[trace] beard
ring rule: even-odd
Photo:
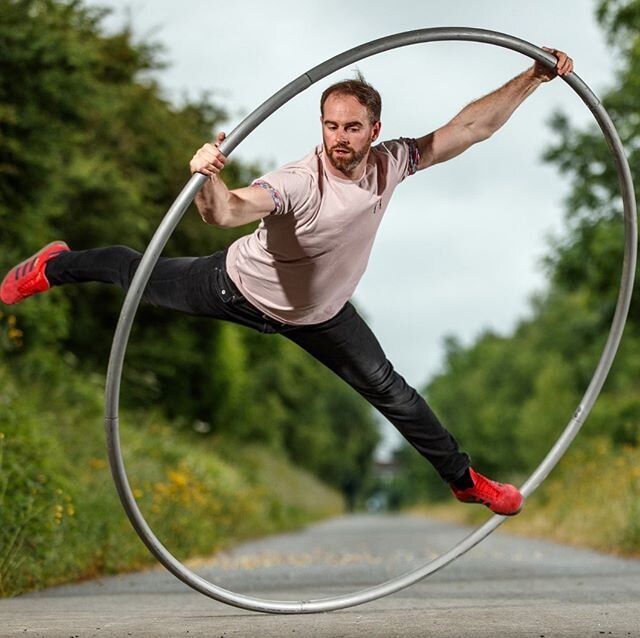
[[[369,150],[369,146],[359,151],[357,151],[347,145],[336,145],[329,149],[328,150],[325,144],[325,148],[327,151],[327,155],[330,162],[336,169],[348,175],[358,166]],[[339,150],[348,151],[348,153],[335,153]]]

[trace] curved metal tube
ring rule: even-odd
[[[290,601],[268,600],[243,595],[221,588],[197,575],[182,564],[164,547],[147,524],[134,499],[125,470],[119,439],[118,418],[119,394],[124,358],[132,324],[145,287],[162,250],[189,205],[206,180],[204,176],[197,174],[190,179],[161,222],[144,255],[125,299],[114,337],[108,368],[105,395],[106,408],[105,423],[110,464],[116,487],[129,519],[145,544],[158,560],[179,579],[201,593],[222,602],[249,610],[276,613],[310,613],[341,609],[374,600],[405,588],[439,570],[479,543],[504,521],[504,517],[494,516],[440,557],[379,585],[349,594],[308,601]],[[524,496],[529,497],[544,480],[566,451],[577,434],[594,404],[609,371],[623,332],[631,298],[637,253],[637,234],[635,197],[630,171],[620,139],[607,113],[589,87],[574,73],[564,79],[589,108],[598,124],[614,158],[623,202],[625,235],[623,268],[616,308],[609,335],[590,383],[581,401],[563,432],[542,462],[522,486]],[[369,42],[340,54],[313,68],[281,89],[243,120],[221,144],[220,149],[227,156],[263,121],[293,97],[327,75],[357,61],[388,50],[414,44],[438,41],[469,41],[489,44],[510,49],[552,67],[557,60],[544,50],[525,41],[506,34],[480,29],[451,27],[423,29],[393,35]]]

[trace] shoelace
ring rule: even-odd
[[[40,283],[42,279],[42,275],[43,274],[39,273],[31,278],[18,283],[17,289],[20,294],[33,291],[31,290]]]
[[[479,496],[496,497],[500,495],[499,483],[496,483],[484,478],[477,477],[475,488],[476,492]]]

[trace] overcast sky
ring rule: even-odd
[[[547,123],[553,110],[561,109],[582,126],[592,119],[587,109],[562,80],[542,86],[495,136],[456,159],[413,176],[399,186],[383,221],[368,269],[355,298],[398,370],[414,385],[422,386],[441,364],[443,336],[453,334],[469,344],[484,328],[506,333],[528,312],[528,298],[545,284],[540,266],[549,235],[561,231],[568,182],[539,158],[554,138]],[[152,0],[90,2],[115,9],[106,25],[121,25],[128,15],[138,38],[162,42],[169,67],[158,76],[168,95],[176,100],[208,91],[231,113],[227,133],[250,111],[292,79],[333,55],[376,38],[408,30],[438,26],[468,26],[506,32],[537,44],[563,49],[574,58],[576,72],[598,95],[613,83],[614,62],[593,16],[595,4],[592,0],[539,0],[533,4],[508,0],[391,1],[373,0],[306,2],[288,0],[231,2]],[[382,138],[423,135],[449,120],[464,105],[499,86],[531,64],[529,59],[505,49],[475,43],[429,43],[392,51],[359,62],[357,67],[383,95]],[[241,144],[233,156],[272,167],[303,156],[320,140],[318,99],[324,86],[353,74],[354,66],[328,77],[283,107]]]

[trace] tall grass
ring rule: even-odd
[[[534,494],[527,504],[522,516],[517,516],[509,527],[509,531],[548,538],[567,543],[584,546],[607,552],[635,555],[640,555],[640,448],[636,446],[617,446],[605,438],[588,441],[568,452],[557,470],[540,489],[540,494]]]
[[[547,539],[606,552],[629,555],[640,555],[640,446],[618,446],[603,438],[576,443],[567,453],[558,466],[527,502],[522,512],[508,521],[503,530],[515,534]],[[488,517],[486,508],[452,502],[448,504],[424,505],[415,509],[421,513],[475,525]]]
[[[22,373],[32,381],[21,389],[6,365],[0,362],[0,596],[8,596],[52,584],[134,569],[154,561],[131,527],[118,500],[107,463],[102,422],[102,400],[103,380],[97,376],[84,378],[70,368],[68,376],[47,382],[50,372],[46,358]],[[188,431],[178,432],[155,413],[123,413],[121,432],[126,465],[135,496],[147,520],[165,546],[180,559],[209,554],[245,538],[294,527],[316,519],[339,513],[343,509],[341,497],[272,451],[243,448]]]

